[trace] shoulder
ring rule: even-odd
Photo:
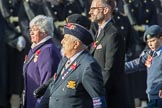
[[[105,29],[104,27],[105,33],[111,33],[109,32],[114,33],[118,33],[118,30],[116,26],[115,25],[114,21],[112,19],[110,22],[109,21],[107,25],[106,23]]]
[[[50,40],[46,42],[45,43],[41,48],[42,50],[53,49],[57,50],[57,48],[53,41],[51,40]]]
[[[60,55],[59,49],[53,44],[55,43],[48,43],[50,44],[46,44],[41,47],[40,50],[41,51],[43,55],[54,55],[52,54],[56,55]]]
[[[80,62],[86,64],[86,65],[93,62],[96,62],[92,55],[87,51],[85,51],[81,54],[80,58]]]

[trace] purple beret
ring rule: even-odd
[[[80,25],[75,23],[67,23],[64,28],[64,34],[69,34],[74,36],[80,40],[81,41],[83,41],[81,42],[88,46],[89,45],[93,42],[93,39],[91,34],[87,29]]]

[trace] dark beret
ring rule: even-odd
[[[144,38],[143,36],[144,40],[144,42],[148,41],[146,40],[154,37],[158,37],[159,38],[162,34],[162,28],[158,25],[153,25],[151,26],[147,29],[146,30],[144,34]]]
[[[74,23],[67,23],[64,27],[64,34],[69,34],[74,36],[80,40],[81,41],[83,41],[81,42],[88,46],[89,45],[93,42],[93,39],[91,33],[84,27],[78,24]]]
[[[88,19],[89,18],[80,14],[72,14],[70,15],[66,18],[66,22],[69,23],[76,23],[83,26],[84,27],[88,29],[90,29],[91,23],[92,22]]]

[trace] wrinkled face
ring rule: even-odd
[[[108,7],[105,7],[101,5],[100,0],[93,0],[91,6],[89,13],[91,17],[90,18],[92,22],[102,23],[105,18],[105,13],[106,15],[109,9]]]
[[[38,26],[34,25],[30,28],[30,29],[29,33],[30,31],[31,42],[36,44],[42,40],[43,38],[43,34],[40,30]]]
[[[154,38],[147,39],[147,44],[149,48],[153,51],[157,50],[162,44],[162,36],[161,38],[153,37]]]
[[[70,57],[68,56],[72,54],[70,53],[74,50],[75,44],[75,42],[73,38],[72,40],[72,35],[68,34],[65,34],[64,37],[61,42],[62,46],[62,52],[63,54],[61,55],[68,57]]]

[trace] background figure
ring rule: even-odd
[[[152,0],[155,6],[157,14],[157,19],[158,23],[157,21],[158,25],[160,25],[162,28],[162,19],[161,21],[162,17],[162,0]]]
[[[147,68],[147,87],[146,91],[148,98],[148,106],[143,108],[162,108],[162,74],[161,65],[162,47],[162,29],[160,26],[156,25],[153,25],[149,27],[144,34],[144,40],[147,44],[149,48],[146,52],[145,50],[144,53],[138,58],[131,61],[125,63],[125,69],[126,73],[129,73],[138,72],[141,70],[146,70]]]
[[[115,25],[118,29],[124,40],[125,50],[125,60],[127,60],[127,56],[129,56],[131,52],[130,51],[132,41],[131,43],[130,39],[131,41],[131,26],[130,24],[127,16],[125,16],[123,9],[123,5],[122,0],[116,0],[115,3],[116,1],[116,6],[115,10],[113,14],[113,20],[115,23]],[[126,98],[127,96],[128,104],[128,108],[135,108],[135,106],[133,94],[132,90],[129,88],[132,86],[130,82],[130,78],[129,75],[125,75],[126,77],[126,86],[127,88],[125,89],[127,93]]]
[[[108,106],[106,107],[111,108],[128,108],[127,96],[126,92],[125,77],[126,77],[124,73],[124,51],[125,53],[124,46],[124,41],[122,36],[116,27],[112,19],[112,14],[114,10],[115,6],[115,2],[112,0],[107,0],[109,1],[103,0],[93,0],[91,6],[89,13],[91,17],[92,22],[97,22],[99,27],[98,32],[95,38],[95,40],[92,46],[90,51],[91,53],[98,62],[100,65],[102,69],[102,73],[104,81],[104,85],[106,89],[106,97]]]
[[[22,81],[23,81],[22,72],[23,56],[24,58],[23,54],[25,50],[24,49],[26,46],[26,41],[24,37],[21,34],[19,30],[18,23],[18,19],[17,14],[19,7],[19,1],[15,0],[0,0],[0,5],[1,21],[2,23],[1,28],[3,28],[2,33],[3,31],[3,38],[2,38],[4,45],[2,48],[5,46],[5,48],[2,52],[6,53],[4,54],[6,55],[2,56],[4,60],[2,61],[8,66],[3,68],[6,68],[4,72],[3,70],[2,73],[5,72],[5,77],[4,74],[1,76],[4,76],[1,83],[6,85],[2,87],[5,89],[5,93],[1,92],[3,93],[3,96],[1,96],[0,97],[2,100],[3,104],[6,104],[6,108],[10,108],[9,102],[10,104],[10,98],[12,94],[21,94],[23,86]],[[6,100],[5,98],[6,98],[8,99]],[[3,97],[5,96],[7,97]]]
[[[89,30],[91,25],[91,21],[88,19],[89,18],[85,16],[80,14],[72,14],[66,17],[66,23],[76,23],[83,26],[84,27]]]
[[[124,4],[124,11],[126,15],[127,15],[131,25],[132,25],[133,29],[132,30],[133,34],[132,36],[134,40],[134,46],[132,46],[135,50],[135,55],[133,55],[134,57],[139,55],[144,49],[145,47],[145,43],[143,41],[143,34],[144,32],[149,26],[157,23],[157,16],[155,7],[152,1],[150,0],[123,0]]]
[[[89,31],[81,25],[73,23],[67,23],[69,24],[65,25],[64,32],[65,34],[63,39],[61,42],[63,50],[62,55],[65,55],[62,59],[59,64],[58,69],[53,82],[50,84],[45,93],[40,104],[39,108],[75,108],[73,107],[82,108],[105,108],[105,102],[104,91],[103,80],[101,72],[101,69],[99,65],[94,58],[90,55],[86,49],[91,44],[93,40],[91,35]]]
[[[0,90],[0,108],[8,108],[12,107],[10,105],[10,95],[8,85],[9,84],[8,80],[7,61],[8,61],[7,58],[8,58],[7,55],[7,51],[5,39],[4,30],[5,30],[4,27],[5,26],[0,26],[0,47],[2,51],[1,50],[0,57],[0,85],[2,88]],[[3,25],[5,24],[4,20],[1,14],[0,15],[0,23]]]
[[[31,20],[30,25],[30,33],[32,45],[27,57],[26,58],[24,62],[23,70],[24,74],[24,82],[25,88],[24,86],[25,92],[25,108],[32,108],[32,107],[36,108],[38,105],[40,101],[40,99],[38,99],[34,98],[33,93],[34,90],[43,84],[50,79],[52,75],[56,72],[58,63],[59,63],[60,58],[60,54],[59,51],[54,44],[52,40],[53,32],[53,23],[52,25],[53,20],[51,17],[47,17],[42,15],[38,15]]]
[[[72,14],[76,13],[80,14],[82,13],[84,9],[81,4],[80,0],[44,0],[45,14],[49,16],[52,16],[54,19],[55,30],[55,34],[59,36],[56,37],[61,41],[63,37],[63,25],[64,27],[66,17]]]

